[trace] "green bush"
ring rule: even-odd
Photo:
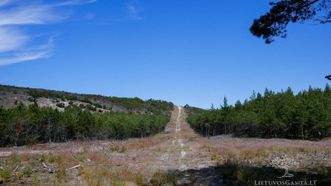
[[[30,167],[25,167],[22,171],[22,177],[30,177],[32,174],[32,168]]]
[[[9,169],[3,169],[5,170],[0,170],[0,177],[4,179],[5,181],[9,181],[12,177],[12,171]]]
[[[57,103],[56,106],[62,108],[66,107],[65,106],[65,104],[63,103]]]

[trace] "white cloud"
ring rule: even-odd
[[[31,48],[21,51],[14,52],[11,56],[4,57],[0,57],[0,66],[18,63],[23,62],[30,61],[34,60],[47,58],[51,56],[52,50],[54,45],[53,44],[53,37],[50,37],[48,41],[45,45],[41,45],[36,47]]]
[[[59,3],[53,5],[56,6],[66,6],[75,5],[88,4],[96,2],[96,0],[66,0],[68,1],[63,1]]]
[[[140,11],[137,6],[133,3],[129,4],[127,6],[127,12],[129,17],[134,20],[142,20],[143,18],[144,17],[140,16]]]
[[[48,42],[44,45],[34,46],[30,43],[32,37],[22,31],[22,26],[26,26],[38,24],[48,24],[65,20],[69,16],[58,13],[58,9],[65,6],[69,6],[87,4],[96,2],[96,0],[63,0],[50,3],[46,3],[46,1],[37,0],[33,0],[23,3],[16,0],[0,0],[0,65],[7,65],[15,63],[40,59],[50,57],[53,46],[53,37],[50,37]]]
[[[8,65],[17,63],[29,61],[46,58],[50,57],[49,51],[44,51],[40,50],[42,51],[30,52],[19,53],[14,56],[5,58],[0,58],[0,66],[4,65]]]
[[[16,29],[12,28],[0,27],[0,52],[6,52],[18,49],[20,48],[28,41],[29,37],[20,31]]]
[[[0,6],[4,6],[9,4],[14,0],[0,0]]]
[[[61,20],[66,18],[65,16],[56,14],[54,8],[47,6],[41,5],[43,6],[35,5],[28,5],[30,6],[19,7],[7,10],[0,11],[0,26],[5,25],[19,25],[40,24],[44,24],[49,23],[55,21]]]

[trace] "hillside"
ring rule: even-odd
[[[63,142],[71,140],[100,139],[126,139],[132,137],[145,137],[159,132],[164,130],[165,125],[169,122],[173,104],[169,102],[157,100],[151,100],[144,101],[138,98],[122,98],[93,95],[80,94],[49,90],[39,89],[23,88],[8,86],[0,86],[0,146],[12,146],[50,142]]]
[[[19,87],[3,85],[0,85],[0,106],[3,106],[5,108],[15,108],[20,102],[26,106],[32,105],[36,102],[39,107],[48,107],[62,111],[68,107],[78,107],[84,110],[88,110],[94,112],[102,112],[111,111],[115,112],[136,113],[168,112],[172,110],[173,104],[169,102],[158,100],[152,100],[152,99],[145,101],[139,98],[122,98],[88,94],[69,93],[69,92],[51,90]]]

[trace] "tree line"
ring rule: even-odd
[[[188,121],[194,130],[206,136],[210,135],[229,134],[233,134],[234,136],[245,137],[280,138],[303,139],[320,139],[331,135],[331,89],[329,85],[326,85],[325,89],[313,88],[294,94],[291,88],[277,93],[273,91],[266,89],[263,94],[255,93],[247,100],[242,103],[238,101],[233,105],[228,105],[226,97],[224,102],[220,108],[207,110],[192,109],[188,106],[186,107],[189,112]]]
[[[170,110],[163,110],[166,109],[172,108],[170,103],[166,104],[161,101],[159,106],[154,102],[153,108],[159,112],[139,113],[124,113],[112,112],[98,113],[92,112],[73,106],[68,107],[62,112],[55,109],[38,107],[37,104],[26,106],[20,103],[16,108],[6,109],[0,106],[0,147],[8,146],[52,142],[64,142],[70,140],[99,139],[125,139],[131,137],[145,137],[162,131],[170,119]],[[160,109],[156,109],[160,106]]]

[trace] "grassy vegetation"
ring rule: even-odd
[[[86,183],[88,185],[107,185],[111,182],[111,185],[127,185],[129,182],[139,186],[148,185],[148,179],[139,172],[131,170],[127,167],[116,167],[116,169],[108,164],[110,160],[104,153],[96,153],[86,152],[81,154],[72,155],[69,153],[36,155],[15,155],[5,158],[0,161],[0,167],[3,167],[0,171],[0,178],[7,184],[12,184],[14,185],[23,183],[27,185],[43,185],[47,184],[56,185],[65,185]],[[69,169],[73,166],[78,164],[82,165],[80,167],[73,169]],[[82,180],[80,181],[76,180],[78,176]],[[88,158],[89,162],[86,161]]]
[[[157,186],[172,185],[177,185],[176,180],[177,182],[177,176],[174,172],[168,173],[166,173],[160,172],[159,171],[155,173],[154,174],[151,179],[150,182],[153,186]]]
[[[233,106],[227,104],[226,97],[220,109],[200,110],[195,109],[191,110],[187,120],[196,131],[204,135],[233,134],[236,136],[247,137],[279,138],[312,139],[320,139],[331,135],[331,88],[327,85],[324,90],[311,88],[307,91],[302,91],[295,95],[289,87],[286,91],[276,93],[266,89],[263,95],[254,93],[250,98],[243,103],[239,101]]]
[[[97,153],[85,152],[80,154],[72,155],[70,153],[37,155],[13,155],[0,161],[0,167],[4,167],[0,171],[1,178],[4,179],[5,183],[15,185],[19,184],[34,185],[46,184],[57,185],[83,184],[90,185],[106,185],[110,183],[113,185],[139,185],[137,186],[152,185],[158,186],[165,185],[194,185],[200,183],[208,183],[202,181],[210,179],[211,183],[221,180],[223,184],[236,185],[254,185],[254,180],[273,180],[276,178],[281,181],[288,180],[318,180],[318,185],[330,182],[330,175],[331,171],[329,168],[321,167],[317,174],[313,172],[290,171],[296,176],[293,178],[286,178],[280,179],[276,177],[284,175],[284,170],[267,167],[254,167],[229,161],[216,167],[211,167],[199,170],[175,171],[164,172],[157,171],[148,179],[143,172],[135,171],[125,166],[121,167],[111,166],[108,164],[110,160],[104,153]],[[79,163],[81,166],[76,169],[69,168]],[[55,172],[51,173],[49,170],[50,167],[55,167]],[[213,172],[214,179],[211,177],[210,172]],[[187,184],[185,184],[186,181],[191,181]],[[91,161],[83,161],[87,159]]]

